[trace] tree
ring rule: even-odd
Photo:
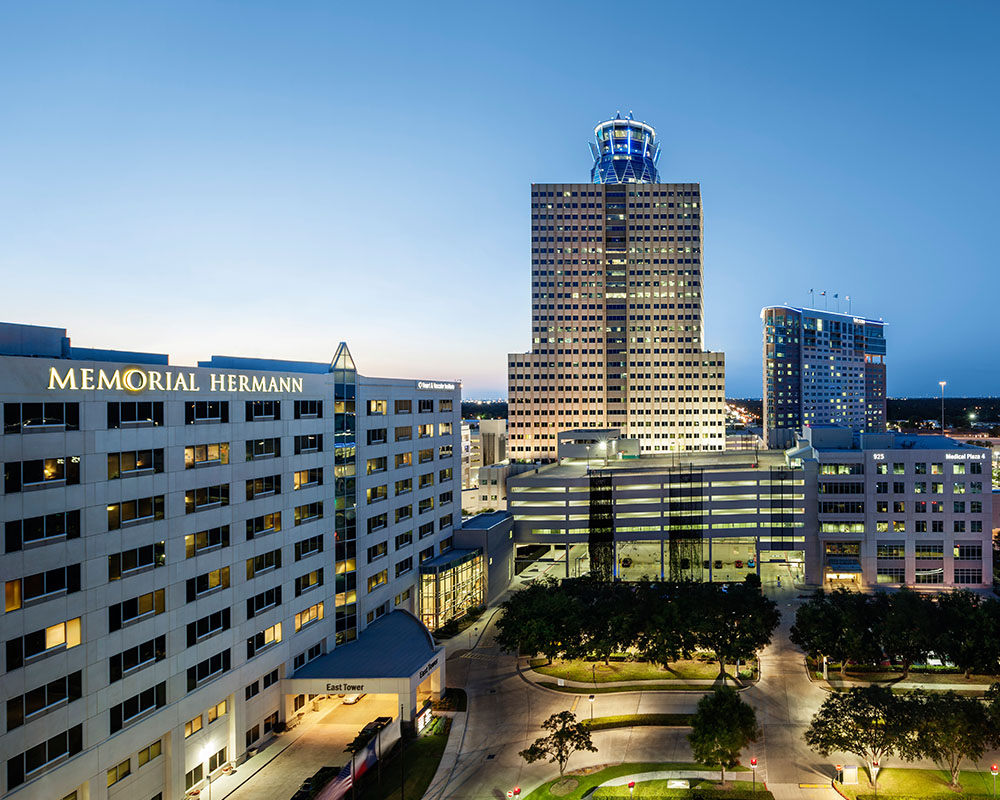
[[[592,743],[589,728],[581,722],[577,722],[575,714],[570,711],[563,711],[549,717],[542,725],[543,730],[552,731],[549,735],[538,738],[531,746],[518,754],[528,763],[545,759],[559,765],[560,777],[564,774],[565,768],[569,758],[575,752],[583,750],[597,752],[597,748]]]
[[[761,734],[754,710],[742,700],[736,690],[724,685],[701,699],[691,720],[692,732],[688,737],[695,761],[706,766],[719,766],[721,770],[721,780],[725,782],[725,769],[737,766],[740,753],[748,744],[757,740]]]
[[[496,642],[503,648],[515,653],[524,652],[531,654],[542,653],[549,661],[561,654],[578,648],[580,635],[580,617],[578,602],[552,579],[531,585],[515,593],[502,604],[503,614],[497,622]]]
[[[931,597],[905,588],[892,595],[877,595],[874,603],[876,608],[880,605],[885,605],[884,622],[882,629],[883,648],[890,657],[901,659],[903,669],[902,680],[906,680],[912,663],[923,660],[933,650],[936,633],[936,608]]]
[[[671,584],[644,582],[638,586],[636,604],[643,617],[636,639],[637,649],[644,659],[667,668],[669,664],[681,658],[689,658],[696,645],[696,636],[691,624],[694,610],[689,608],[690,586],[686,584]]]
[[[696,629],[697,643],[699,647],[713,651],[720,666],[720,674],[724,675],[726,663],[749,659],[769,643],[774,630],[780,622],[780,615],[776,603],[763,595],[759,590],[746,584],[731,584],[725,586],[713,583],[692,584],[693,600],[698,603],[699,619]]]
[[[568,581],[563,585],[575,595],[581,611],[579,616],[582,638],[581,645],[582,655],[600,658],[605,664],[609,663],[611,653],[627,649],[636,639],[639,627],[636,604],[636,589],[631,583],[605,583],[586,578]]]
[[[967,590],[958,590],[937,596],[938,622],[935,649],[962,670],[967,680],[973,670],[985,672],[995,672],[1000,655],[995,631],[1000,605],[995,599],[984,603],[981,597]]]
[[[797,610],[795,623],[791,628],[791,641],[814,657],[819,658],[824,655],[839,663],[841,675],[845,672],[848,661],[863,663],[876,663],[882,653],[879,644],[881,626],[876,606],[864,595],[839,588],[828,594],[820,590]]]
[[[965,759],[978,760],[995,736],[985,707],[978,698],[962,697],[950,691],[943,694],[926,694],[914,692],[909,702],[919,704],[919,712],[912,715],[916,722],[913,752],[915,756],[929,758],[950,773],[952,788],[961,790],[959,779],[962,764]]]
[[[890,688],[881,686],[853,687],[845,692],[834,693],[827,697],[813,718],[805,735],[806,742],[814,750],[826,757],[837,750],[858,756],[870,765],[894,754],[900,754],[905,758],[912,757],[907,740],[911,727],[908,712],[910,707],[904,697],[894,695]],[[873,773],[872,782],[876,785],[877,775]]]

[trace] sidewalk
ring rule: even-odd
[[[424,795],[425,800],[435,800],[435,798],[444,798],[444,793],[457,765],[458,757],[464,742],[468,716],[468,712],[438,712],[452,718],[452,724],[447,744],[434,776]]]

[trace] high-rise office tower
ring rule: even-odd
[[[586,428],[618,428],[623,436],[639,439],[642,453],[725,449],[724,354],[704,351],[702,235],[702,206],[698,183],[660,183],[656,163],[660,152],[653,127],[628,117],[601,122],[594,130],[592,183],[533,184],[531,188],[531,251],[532,351],[509,355],[508,456],[515,460],[555,460],[559,430]]]
[[[886,346],[883,322],[840,313],[779,305],[764,308],[761,313],[763,324],[763,422],[767,447],[786,447],[792,445],[796,431],[813,424],[839,424],[860,432],[884,432],[886,427]]]

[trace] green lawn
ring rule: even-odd
[[[665,770],[704,771],[706,767],[688,762],[686,763],[637,763],[617,765],[586,774],[568,773],[566,777],[577,781],[577,786],[570,791],[553,793],[549,789],[561,779],[556,779],[545,784],[525,796],[523,800],[550,800],[559,796],[565,800],[580,800],[589,790],[610,779],[626,775]],[[656,791],[647,790],[646,797],[656,796],[663,797],[688,797],[688,792],[680,791],[676,794],[668,794],[664,788]],[[628,787],[609,787],[604,791],[615,792],[622,788],[625,794],[595,794],[594,797],[628,797]],[[767,800],[772,796],[763,790],[762,786],[758,785],[758,797]],[[711,784],[702,782],[698,789],[706,794]],[[730,772],[748,773],[748,768],[740,767],[735,770],[727,770],[727,778]],[[644,796],[638,791],[641,784],[637,784],[635,796]],[[728,794],[718,793],[713,795],[723,798]],[[730,797],[739,796],[742,792],[729,794]],[[748,790],[751,784],[745,782]],[[661,782],[649,782],[650,785]],[[744,785],[739,783],[740,789]]]
[[[606,787],[595,790],[593,798],[676,798],[692,797],[692,793],[697,790],[697,797],[710,798],[730,798],[730,800],[740,800],[753,797],[753,783],[749,781],[730,781],[727,773],[727,783],[725,788],[721,788],[720,782],[697,779],[690,779],[690,790],[669,789],[667,780],[659,780],[635,783],[634,794],[630,794],[627,786]],[[773,800],[773,795],[764,789],[762,783],[758,782],[756,788],[756,797],[765,800]]]
[[[639,726],[690,726],[690,715],[684,714],[652,713],[650,714],[637,714],[597,717],[592,720],[584,716],[581,721],[592,730],[603,730],[617,728]]]
[[[897,798],[910,798],[924,800],[935,800],[946,798],[979,797],[992,797],[993,779],[990,772],[963,771],[959,777],[964,792],[958,793],[949,788],[949,775],[946,771],[899,768],[886,768],[879,771],[878,789],[879,797],[885,800],[893,800]],[[837,784],[842,793],[852,800],[859,798],[874,798],[874,792],[868,780],[868,776],[859,769],[859,785],[854,786]]]
[[[702,686],[683,683],[671,684],[636,684],[614,687],[572,687],[566,686],[560,687],[556,682],[538,682],[540,686],[564,693],[581,694],[595,694],[637,691],[698,691],[711,692],[713,687],[706,685]],[[726,685],[733,685],[731,677]]]
[[[435,723],[433,732],[408,741],[402,757],[398,746],[393,752],[393,756],[382,767],[382,782],[379,786],[377,770],[373,770],[358,783],[358,800],[400,800],[401,796],[411,800],[422,797],[433,779],[448,740],[448,733],[444,732],[446,718],[439,718]],[[405,792],[401,795],[400,787],[405,760]]]
[[[612,661],[607,666],[602,662],[582,660],[556,660],[550,665],[546,664],[547,659],[537,658],[530,661],[530,666],[538,673],[555,678],[592,683],[596,680],[597,684],[620,681],[679,680],[713,680],[720,675],[716,661],[697,659],[677,661],[668,670],[655,664],[641,661]],[[741,666],[741,673],[750,678],[750,673],[745,664]],[[727,665],[727,674],[734,675],[734,665]]]

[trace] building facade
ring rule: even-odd
[[[806,429],[805,436],[789,454],[790,460],[816,472],[820,548],[823,556],[822,581],[852,586],[909,585],[918,588],[980,588],[992,585],[992,528],[991,451],[942,436],[887,433],[853,435],[845,427],[817,426]]]
[[[886,428],[886,359],[885,323],[841,313],[783,306],[765,307],[760,314],[763,324],[763,418],[766,445],[771,448],[790,447],[804,426],[819,424],[844,425],[857,432],[884,432]]]
[[[781,580],[817,586],[888,587],[912,586],[919,589],[982,588],[992,585],[993,494],[990,490],[990,451],[944,437],[891,434],[856,434],[844,426],[807,426],[804,438],[788,451],[735,451],[719,454],[598,458],[578,455],[579,447],[571,442],[560,454],[560,462],[513,475],[508,480],[508,509],[514,519],[514,546],[518,572],[538,562],[555,578],[594,574],[613,579],[737,581],[756,573],[766,585]]]
[[[4,427],[0,448],[4,479],[0,511],[5,537],[1,562],[7,600],[2,625],[5,654],[2,694],[9,720],[0,744],[5,797],[177,799],[297,716],[308,696],[294,689],[304,667],[364,643],[364,630],[393,612],[419,614],[419,563],[447,553],[460,520],[460,386],[452,383],[367,378],[359,375],[344,343],[329,364],[215,357],[194,367],[169,366],[167,356],[73,348],[63,330],[0,324],[0,384]],[[399,698],[412,716],[415,696]]]
[[[532,350],[508,356],[508,458],[521,461],[554,461],[559,430],[614,427],[640,442],[644,453],[725,449],[724,354],[704,351],[703,224],[700,186],[692,183],[660,183],[656,165],[658,150],[652,126],[620,117],[596,126],[592,183],[533,184],[531,188],[531,268]]]
[[[514,540],[519,569],[540,557],[556,565],[551,574],[562,578],[596,573],[595,564],[603,558],[607,575],[620,579],[733,581],[752,573],[769,582],[795,579],[818,566],[819,554],[815,532],[815,502],[803,468],[789,468],[782,452],[694,454],[679,460],[646,455],[634,460],[587,460],[563,457],[562,462],[512,476],[508,481],[508,509],[514,518]]]

